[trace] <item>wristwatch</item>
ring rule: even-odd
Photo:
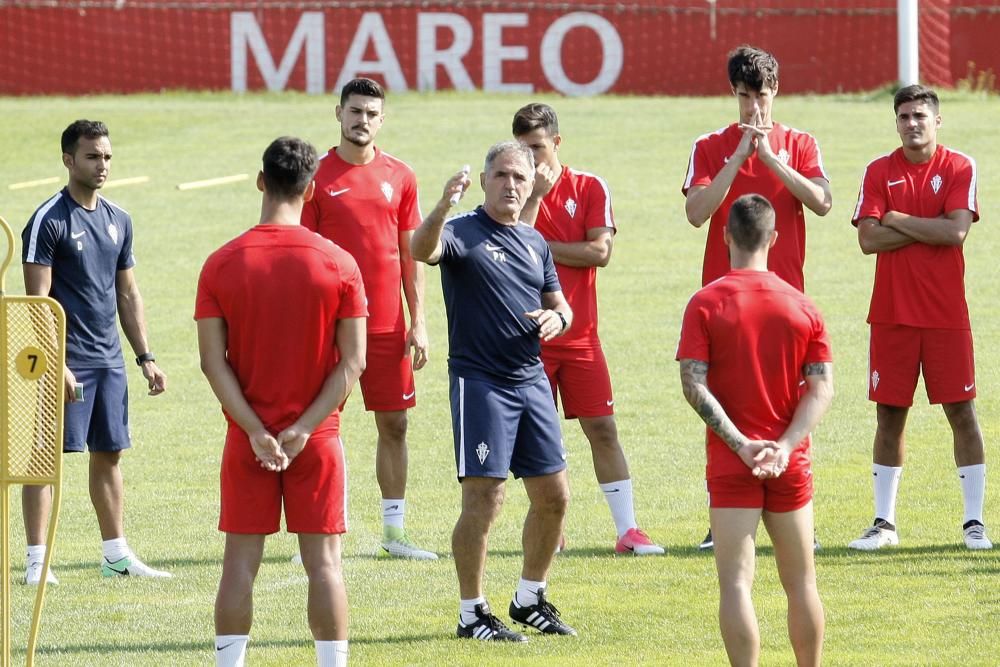
[[[141,367],[144,363],[149,362],[155,362],[155,356],[150,352],[146,352],[136,357],[136,361],[137,365]]]
[[[560,333],[564,332],[568,325],[568,323],[565,317],[561,312],[557,310],[552,310],[559,318],[561,322],[561,326]]]

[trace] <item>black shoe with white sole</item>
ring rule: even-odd
[[[521,606],[516,600],[516,594],[509,607],[509,614],[512,620],[526,627],[532,627],[545,634],[552,634],[572,636],[576,636],[577,632],[561,620],[559,610],[545,599],[544,590],[539,590],[538,595],[538,601],[535,605]]]
[[[529,638],[519,633],[511,630],[497,617],[492,614],[488,603],[484,603],[474,606],[477,619],[474,623],[467,625],[463,624],[460,619],[457,629],[457,637],[466,638],[488,641],[498,641],[527,642]]]

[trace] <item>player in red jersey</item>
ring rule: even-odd
[[[871,162],[866,169],[853,220],[863,253],[878,255],[868,321],[871,325],[868,398],[876,403],[877,424],[873,455],[875,522],[848,546],[853,549],[874,550],[898,543],[895,521],[895,504],[904,455],[904,430],[918,375],[922,372],[930,403],[941,403],[953,433],[954,452],[964,500],[963,538],[968,549],[992,549],[982,520],[985,485],[984,444],[973,401],[976,395],[972,334],[965,296],[963,245],[973,222],[979,218],[976,196],[977,165],[971,157],[937,144],[937,131],[941,124],[938,96],[932,89],[916,85],[901,88],[894,97],[896,128],[903,146]]]
[[[229,422],[222,462],[220,530],[226,532],[226,546],[215,612],[217,665],[243,665],[252,617],[253,584],[262,559],[265,536],[278,530],[283,503],[288,531],[298,533],[303,562],[309,579],[308,616],[320,665],[347,665],[347,601],[341,565],[341,534],[346,531],[346,474],[339,432],[339,406],[347,397],[364,368],[366,300],[360,272],[350,254],[299,226],[302,203],[314,193],[313,177],[317,162],[314,147],[298,139],[282,136],[267,148],[256,184],[263,193],[260,223],[209,256],[200,276],[196,308],[201,364]]]
[[[635,516],[632,483],[626,458],[617,433],[610,376],[599,338],[596,283],[597,268],[607,266],[611,256],[616,229],[609,190],[603,179],[562,165],[557,154],[562,140],[555,111],[548,105],[533,102],[515,113],[512,125],[513,135],[532,150],[536,165],[536,185],[522,213],[522,220],[532,225],[549,243],[563,291],[574,313],[574,325],[565,335],[543,343],[541,355],[555,398],[561,395],[565,417],[578,420],[590,444],[596,476],[610,508],[617,532],[616,552],[640,555],[665,553],[638,527]]]
[[[799,290],[804,288],[805,230],[804,205],[817,215],[826,215],[833,203],[829,180],[824,170],[818,145],[811,135],[780,124],[772,120],[772,105],[778,91],[778,63],[770,53],[748,46],[741,46],[730,53],[728,63],[729,80],[739,108],[739,121],[695,140],[682,190],[686,197],[685,209],[688,221],[699,228],[711,217],[703,264],[702,285],[728,272],[729,262],[723,236],[729,207],[736,198],[747,193],[757,193],[769,199],[776,210],[777,228],[782,240],[770,255],[768,267]]]
[[[373,412],[378,434],[376,453],[376,476],[382,495],[383,550],[391,556],[430,560],[437,558],[437,554],[417,547],[407,536],[404,526],[407,467],[407,410],[415,405],[414,369],[421,369],[427,361],[428,342],[424,314],[424,275],[422,265],[412,259],[409,246],[412,233],[422,220],[418,205],[416,177],[408,165],[375,147],[373,143],[384,120],[384,91],[377,82],[360,77],[348,82],[342,89],[336,115],[342,129],[339,144],[322,157],[316,176],[316,196],[303,207],[302,225],[332,240],[353,255],[361,270],[369,300],[367,369],[360,382],[366,409]],[[400,285],[408,306],[409,330],[404,319]]]
[[[817,215],[826,216],[832,205],[832,194],[817,142],[811,135],[777,123],[772,118],[773,103],[778,91],[778,63],[771,53],[749,46],[741,46],[730,53],[727,66],[731,89],[738,102],[739,121],[695,140],[682,190],[686,197],[685,209],[688,221],[699,228],[710,218],[703,264],[702,286],[728,272],[730,264],[723,238],[730,204],[746,193],[757,193],[767,198],[775,209],[777,230],[782,240],[769,255],[767,267],[799,290],[804,291],[805,231],[804,205]],[[701,548],[712,548],[710,533],[701,544]]]
[[[750,194],[733,201],[723,239],[730,251],[733,270],[696,293],[686,307],[677,355],[685,398],[708,426],[706,475],[709,489],[711,526],[720,590],[719,624],[731,664],[757,665],[760,647],[759,631],[750,593],[755,569],[755,535],[761,519],[773,543],[777,568],[788,602],[788,631],[798,665],[820,665],[825,618],[816,585],[813,545],[812,478],[809,435],[829,406],[833,393],[831,351],[821,315],[809,299],[768,270],[768,252],[779,236],[775,230],[775,211],[762,196]]]

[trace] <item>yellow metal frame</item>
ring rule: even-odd
[[[12,230],[1,216],[0,225],[6,237],[7,250],[0,269],[0,407],[0,510],[0,560],[3,568],[0,574],[0,666],[9,667],[11,650],[10,543],[10,487],[14,485],[52,485],[53,500],[42,576],[36,592],[25,663],[30,667],[33,663],[49,568],[54,549],[61,497],[63,425],[64,409],[63,370],[65,362],[65,316],[60,304],[49,297],[7,296],[5,289],[6,272],[13,257],[15,243]],[[34,361],[29,368],[17,369],[18,358],[12,359],[11,338],[16,333],[20,341],[34,341],[31,350],[12,355],[18,357],[34,352],[35,362],[40,358],[45,363],[36,374]]]

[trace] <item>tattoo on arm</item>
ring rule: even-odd
[[[732,451],[737,452],[744,446],[746,439],[734,425],[716,398],[707,387],[707,373],[709,366],[706,362],[688,359],[682,359],[680,363],[683,392],[688,402],[706,424],[729,446]]]
[[[803,366],[802,371],[804,376],[817,375],[827,375],[827,365],[823,361],[818,363],[808,363]]]

